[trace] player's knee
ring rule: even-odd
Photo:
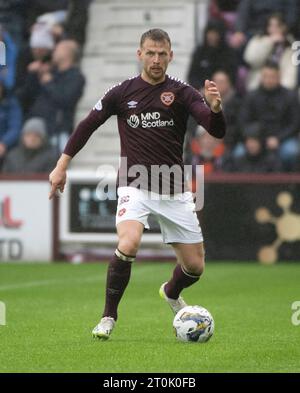
[[[203,275],[204,271],[204,264],[196,264],[198,265],[194,265],[191,269],[191,274],[193,274],[199,276]]]
[[[128,256],[135,256],[137,253],[139,245],[139,241],[132,239],[123,239],[119,241],[118,248],[122,253]]]
[[[185,261],[184,265],[187,272],[194,275],[199,276],[200,276],[204,273],[205,263],[204,256],[199,256],[190,261]]]

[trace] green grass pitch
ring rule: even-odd
[[[294,301],[300,301],[300,264],[283,263],[273,266],[261,266],[255,263],[207,263],[205,274],[199,283],[183,292],[186,301],[191,304],[200,304],[212,312],[216,323],[215,334],[207,344],[177,342],[172,329],[172,314],[168,306],[158,295],[160,284],[169,278],[174,264],[136,263],[133,267],[131,282],[120,305],[118,322],[110,340],[103,342],[91,338],[91,331],[99,319],[103,306],[107,264],[84,264],[80,265],[60,264],[45,265],[39,264],[0,264],[0,300],[6,304],[6,326],[0,326],[0,372],[203,372],[300,372],[300,326],[293,325],[291,321],[292,312],[291,305]]]

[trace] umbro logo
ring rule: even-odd
[[[129,109],[133,109],[136,108],[136,107],[138,103],[139,102],[133,101],[131,101],[127,103]]]

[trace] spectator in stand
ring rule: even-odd
[[[51,67],[50,69],[49,64],[44,64],[31,72],[30,79],[27,84],[27,90],[23,92],[26,97],[34,97],[34,101],[28,113],[28,117],[41,117],[46,121],[47,129],[51,143],[56,146],[58,150],[62,150],[69,135],[73,130],[73,121],[76,105],[83,92],[85,79],[77,65],[79,54],[79,46],[74,40],[65,40],[57,44],[53,53]]]
[[[55,42],[55,45],[59,43],[60,41],[65,40],[69,38],[66,33],[65,28],[65,24],[63,23],[57,23],[52,26],[51,31],[53,37]]]
[[[86,28],[88,21],[88,10],[91,0],[70,0],[69,3],[68,14],[66,22],[66,33],[69,38],[74,40],[78,42],[82,46],[84,46],[86,38]]]
[[[4,28],[1,24],[0,27],[0,41],[4,42],[5,45],[6,65],[0,65],[0,80],[4,85],[7,90],[11,90],[14,88],[16,75],[16,71],[17,53],[18,51],[16,46],[10,35]]]
[[[206,79],[211,79],[212,75],[219,69],[223,69],[229,74],[231,79],[235,80],[237,69],[237,60],[235,51],[228,46],[225,41],[225,31],[224,24],[219,21],[210,21],[205,29],[203,45],[199,45],[195,50],[192,57],[190,68],[188,74],[188,82],[197,89],[203,86]]]
[[[239,4],[241,0],[211,0],[209,9],[210,19],[214,19],[221,20],[225,24],[227,32],[227,41],[234,32],[235,25],[237,16],[237,9]]]
[[[55,45],[55,42],[51,30],[47,25],[40,23],[36,23],[32,28],[31,36],[30,37],[29,44],[32,55],[33,60],[43,61],[45,58],[50,59],[53,50]]]
[[[8,150],[14,146],[17,142],[19,137],[20,132],[22,123],[22,113],[19,104],[17,100],[12,94],[7,92],[5,87],[0,80],[0,169],[3,162],[4,157]]]
[[[31,118],[26,121],[23,127],[20,144],[8,153],[4,160],[3,168],[3,172],[8,173],[48,173],[55,164],[58,156],[54,148],[48,144],[47,139],[46,125],[43,119],[39,118]]]
[[[84,45],[86,38],[86,27],[88,20],[88,9],[92,0],[50,0],[52,1],[44,0],[26,0],[30,2],[30,6],[28,6],[27,17],[27,31],[37,21],[44,21],[46,20],[52,24],[54,36],[59,38],[64,36],[64,38],[73,39],[82,47]],[[54,21],[55,14],[60,15],[57,11],[65,11],[65,16],[64,20],[58,20]]]
[[[22,45],[24,40],[26,15],[28,8],[28,4],[26,3],[30,0],[0,0],[0,23],[9,34],[17,48],[17,51]]]
[[[221,95],[223,111],[226,119],[227,131],[223,141],[222,150],[217,149],[218,157],[221,150],[226,156],[233,154],[236,146],[242,141],[242,136],[239,130],[239,111],[241,99],[237,94],[229,75],[226,71],[218,70],[212,75],[212,79],[216,84]],[[199,140],[199,128],[195,120],[191,116],[188,122],[184,152],[185,164],[192,164],[193,158],[192,159],[193,154],[199,155],[199,150],[197,147]]]
[[[214,138],[206,132],[200,127],[199,127],[197,131],[196,137],[192,139],[190,148],[192,153],[192,159],[191,163],[193,166],[198,165],[204,165],[204,173],[209,174],[216,171],[220,169],[221,165],[221,158],[224,153],[224,144],[222,140]]]
[[[30,88],[33,88],[31,74],[33,73],[42,72],[47,66],[47,71],[49,71],[51,58],[55,43],[51,30],[48,26],[41,24],[35,24],[32,29],[28,46],[23,51],[19,58],[17,70],[17,86],[16,93],[22,105],[25,114],[26,114],[34,99],[34,94],[25,94],[30,92]]]
[[[38,18],[42,15],[52,13],[58,11],[67,11],[69,3],[70,0],[50,0],[52,1],[46,0],[27,0],[27,2],[29,2],[27,13],[27,20],[26,18],[27,25],[27,29],[30,30],[31,26],[35,24],[36,23]]]
[[[39,25],[47,29],[51,35],[53,40],[54,40],[55,45],[62,40],[68,38],[65,31],[65,24],[67,16],[67,11],[65,10],[59,10],[61,11],[56,11],[47,13],[39,16],[36,21],[35,25]]]
[[[242,48],[250,37],[263,31],[267,19],[270,14],[277,12],[282,14],[287,24],[291,30],[297,27],[297,14],[298,0],[241,0],[238,9],[235,28],[236,32],[231,38],[230,45],[235,48]]]
[[[297,132],[299,132],[299,103],[297,94],[295,92],[285,88],[280,83],[280,71],[278,65],[272,63],[268,63],[263,67],[261,75],[261,83],[259,88],[247,94],[240,112],[240,119],[241,129],[257,129],[261,136],[268,151],[278,152],[284,166],[284,170],[291,170],[295,163],[299,150],[299,142]]]
[[[260,34],[256,35],[250,39],[245,49],[244,55],[244,59],[250,67],[250,70],[248,76],[247,89],[251,90],[259,87],[261,70],[264,65],[267,61],[271,61],[279,65],[281,78],[281,85],[287,88],[292,89],[296,88],[297,84],[297,68],[291,61],[293,53],[292,46],[294,39],[291,35],[288,34],[288,27],[281,14],[272,14],[268,19],[264,34]]]
[[[245,154],[241,157],[231,157],[230,159],[224,160],[223,165],[223,170],[231,172],[254,173],[262,173],[279,172],[282,170],[282,166],[280,160],[275,152],[266,150],[265,147],[264,142],[259,132],[249,132],[245,138]]]
[[[242,140],[242,136],[239,130],[239,110],[241,101],[241,97],[238,96],[235,90],[232,82],[228,73],[222,70],[219,70],[213,74],[212,79],[215,83],[221,95],[222,101],[223,110],[225,115],[227,127],[227,131],[223,141],[225,145],[227,154],[232,154],[232,153],[237,145]]]

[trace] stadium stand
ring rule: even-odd
[[[125,79],[139,73],[139,66],[135,54],[140,34],[148,28],[158,26],[168,31],[172,38],[175,58],[169,69],[169,74],[176,76],[183,80],[188,80],[198,89],[205,78],[212,78],[215,72],[228,72],[236,98],[228,100],[223,97],[229,132],[224,142],[224,161],[233,157],[238,158],[246,153],[241,136],[245,131],[243,126],[234,114],[244,108],[248,90],[258,88],[260,84],[260,71],[266,61],[271,59],[278,64],[282,72],[281,83],[284,87],[296,89],[299,84],[299,68],[288,59],[294,55],[291,45],[295,42],[293,36],[284,34],[284,41],[277,42],[267,28],[263,34],[264,24],[275,11],[277,20],[284,26],[284,19],[295,37],[299,38],[297,22],[300,10],[296,0],[283,1],[257,0],[232,0],[228,1],[216,0],[136,1],[72,0],[54,1],[34,0],[26,1],[16,1],[0,1],[0,23],[2,27],[2,39],[6,44],[9,55],[6,70],[0,69],[3,82],[13,98],[15,93],[22,106],[24,122],[28,117],[44,115],[39,111],[32,111],[37,92],[33,93],[33,84],[27,82],[33,74],[48,74],[52,66],[51,58],[58,43],[66,39],[73,39],[78,43],[79,52],[82,56],[80,67],[86,80],[85,90],[77,106],[76,102],[82,94],[79,90],[72,110],[76,109],[74,125],[78,123],[96,103],[108,88]],[[110,164],[117,168],[119,160],[119,140],[115,118],[111,118],[103,125],[100,131],[95,133],[83,151],[76,156],[72,163],[74,169],[95,170],[100,164]],[[203,54],[206,32],[213,29],[220,32],[223,44],[220,52],[223,56],[215,57],[219,50]],[[195,124],[189,123],[188,135],[185,155],[190,159],[199,140],[199,132],[194,142]],[[295,170],[299,166],[297,158],[296,164],[276,167],[286,171]],[[299,123],[295,128],[293,143],[299,147]],[[72,113],[69,120],[66,135],[72,131]],[[18,52],[18,59],[15,72],[15,57]],[[244,34],[243,42],[237,38]],[[269,44],[270,39],[275,42],[273,46]],[[8,149],[16,145],[17,140]],[[22,130],[20,124],[18,134]],[[261,54],[259,60],[256,54]]]

